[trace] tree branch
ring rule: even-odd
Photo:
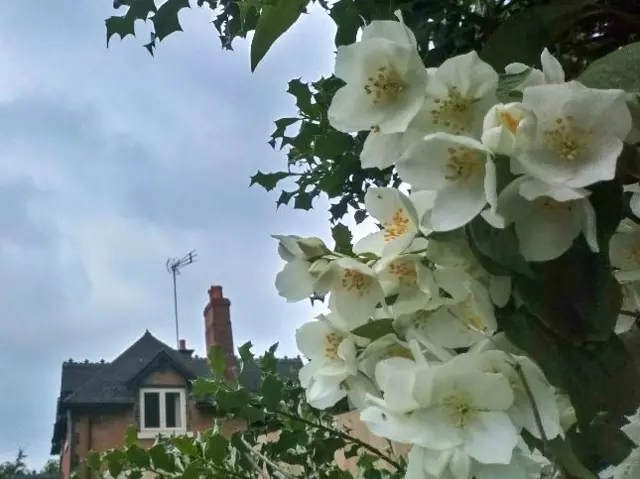
[[[394,467],[399,471],[404,471],[403,467],[399,463],[388,456],[378,449],[344,432],[338,429],[315,423],[293,415],[280,411],[276,411],[276,414],[278,414],[288,418],[305,424],[331,433],[339,436],[367,450],[382,459],[386,462]]]
[[[285,471],[280,467],[258,451],[254,448],[243,438],[241,438],[242,443],[249,449],[249,451],[265,463],[284,477],[290,479],[298,479],[298,477]],[[258,471],[262,473],[264,478],[264,473],[260,470],[258,465]]]

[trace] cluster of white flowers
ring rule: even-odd
[[[512,301],[511,277],[491,275],[479,264],[461,228],[480,215],[494,229],[513,225],[522,257],[529,262],[547,261],[561,256],[582,233],[591,250],[599,252],[595,215],[586,186],[614,178],[617,160],[632,124],[623,90],[590,89],[575,81],[566,82],[561,65],[546,49],[542,54],[542,72],[521,64],[508,65],[506,73],[521,75],[521,102],[498,103],[499,74],[473,51],[450,59],[437,68],[424,68],[414,35],[401,21],[375,21],[364,28],[360,41],[338,49],[334,73],[346,83],[336,94],[328,111],[331,125],[348,134],[370,129],[360,157],[364,168],[387,168],[393,164],[410,193],[394,188],[372,187],[365,194],[365,207],[382,228],[354,244],[355,258],[332,252],[319,239],[278,235],[280,256],[288,263],[275,280],[279,294],[291,301],[329,294],[329,312],[297,329],[298,348],[309,360],[299,373],[310,406],[328,408],[346,396],[374,434],[412,446],[406,478],[437,479],[538,478],[546,460],[538,452],[529,449],[520,435],[525,430],[534,437],[552,439],[562,435],[575,419],[568,399],[553,388],[535,363],[514,348],[498,330],[495,310]],[[612,263],[625,290],[627,309],[638,310],[634,281],[640,278],[640,230],[622,228],[610,244]],[[507,181],[499,186],[497,170],[506,171]],[[622,318],[619,331],[629,326]]]

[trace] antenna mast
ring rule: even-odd
[[[197,255],[194,249],[188,253],[188,254],[181,258],[169,258],[166,263],[166,268],[168,272],[172,274],[173,284],[174,308],[176,339],[177,348],[179,348],[179,330],[178,313],[177,290],[177,283],[176,278],[182,268],[195,262]]]

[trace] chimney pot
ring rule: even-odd
[[[208,291],[210,299],[217,298],[224,298],[223,293],[222,286],[216,285],[212,285]]]
[[[179,342],[179,350],[186,350],[186,340],[184,339],[180,339]]]

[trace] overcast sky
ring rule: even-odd
[[[285,165],[284,154],[273,152],[266,142],[276,119],[294,112],[292,98],[285,91],[289,78],[316,79],[331,72],[333,61],[333,24],[320,12],[307,16],[274,47],[256,73],[250,74],[247,43],[237,41],[235,52],[222,51],[206,10],[194,8],[181,14],[185,32],[169,37],[152,58],[141,46],[149,35],[141,23],[138,39],[114,40],[106,50],[104,19],[113,13],[110,0],[34,0],[3,3],[0,24],[0,297],[3,332],[0,336],[0,462],[13,458],[19,446],[26,448],[30,467],[40,467],[48,457],[63,360],[112,360],[147,330],[171,345],[175,342],[171,279],[164,266],[167,259],[197,249],[198,261],[179,276],[180,329],[189,346],[204,353],[203,312],[210,284],[221,284],[232,303],[232,317],[236,346],[251,339],[260,351],[279,340],[282,354],[295,355],[294,329],[313,314],[308,304],[288,304],[274,291],[274,277],[281,265],[271,233],[329,236],[325,204],[319,203],[316,213],[274,208],[277,192],[267,193],[259,187],[248,188],[250,176],[258,169],[269,172]]]

